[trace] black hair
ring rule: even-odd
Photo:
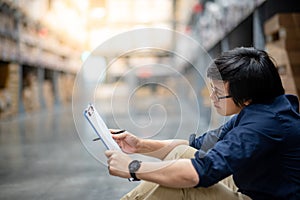
[[[253,103],[265,103],[270,102],[277,96],[284,94],[284,89],[279,75],[277,69],[269,56],[265,51],[252,48],[247,48],[241,47],[222,53],[221,56],[215,59],[212,65],[210,65],[207,71],[207,77],[216,80],[222,80],[229,83],[229,93],[236,105],[243,106],[245,102],[249,100]]]

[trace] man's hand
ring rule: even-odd
[[[132,160],[128,155],[122,152],[114,150],[108,150],[104,152],[106,153],[105,154],[108,159],[107,162],[110,175],[117,176],[124,178],[131,178],[128,167],[129,164]]]
[[[141,139],[126,131],[126,132],[118,134],[112,134],[113,139],[115,140],[122,150],[123,152],[128,153],[139,153],[138,150],[139,147],[142,139]],[[112,133],[116,132],[112,130],[111,130]]]
[[[145,139],[137,137],[134,135],[126,131],[123,133],[118,134],[114,134],[114,133],[120,131],[118,130],[110,130],[112,134],[113,139],[115,140],[122,150],[124,152],[129,154],[133,153],[137,153],[157,158],[162,160],[173,148],[179,145],[188,145],[188,141],[186,140],[180,140],[176,139],[172,140],[159,140]]]

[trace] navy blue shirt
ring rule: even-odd
[[[298,99],[294,96],[290,95],[283,95],[278,97],[271,104],[252,104],[243,108],[241,112],[230,120],[218,130],[210,131],[192,141],[191,145],[199,150],[195,153],[195,157],[192,162],[199,176],[199,183],[197,186],[207,187],[214,184],[232,174],[235,183],[241,192],[247,195],[253,199],[300,199],[300,126],[299,103]]]

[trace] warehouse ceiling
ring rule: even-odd
[[[23,10],[34,19],[39,20],[46,24],[50,28],[60,32],[60,34],[64,34],[78,42],[84,42],[84,43],[88,49],[95,49],[99,44],[115,35],[135,28],[156,27],[180,30],[186,22],[189,15],[189,11],[192,6],[190,5],[196,0],[88,0],[84,1],[80,0],[33,0],[29,1],[23,0],[19,0],[18,3]]]

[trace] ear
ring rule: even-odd
[[[252,102],[252,100],[248,100],[244,102],[244,105],[247,106]]]

